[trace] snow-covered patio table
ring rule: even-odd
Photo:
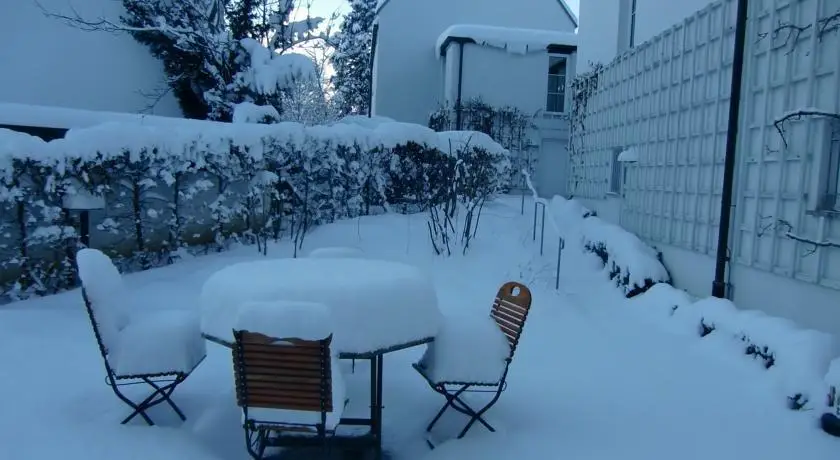
[[[369,359],[371,372],[371,419],[342,419],[341,424],[371,426],[371,441],[377,450],[381,449],[382,391],[383,354],[431,342],[436,335],[442,320],[433,283],[423,272],[412,266],[388,261],[350,258],[301,258],[266,260],[234,264],[217,271],[204,284],[201,295],[202,333],[209,340],[230,347],[233,342],[233,331],[239,307],[244,303],[282,300],[314,302],[326,305],[330,310],[334,325],[332,346],[342,359]]]

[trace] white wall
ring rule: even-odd
[[[151,56],[147,48],[126,35],[81,31],[51,17],[46,17],[33,0],[1,0],[0,6],[0,102],[7,102],[122,112],[139,112],[150,102],[138,92],[150,93],[163,85],[163,71],[161,63]],[[104,15],[115,20],[122,10],[120,2],[111,0],[38,0],[48,11],[71,15],[70,5],[84,17],[92,20]],[[161,100],[152,113],[171,116],[182,116],[174,97],[168,95]]]
[[[381,11],[379,17],[379,32],[376,51],[379,62],[373,114],[391,117],[399,121],[426,124],[430,113],[443,101],[444,62],[435,46],[438,37],[448,26],[464,23],[508,27],[543,29],[573,32],[575,27],[563,8],[556,0],[528,0],[527,6],[520,2],[499,2],[489,9],[484,0],[427,0],[423,1],[403,0],[390,0]]]
[[[581,0],[579,10],[578,49],[578,72],[584,72],[590,69],[590,63],[608,63],[616,56],[619,22],[619,0]]]
[[[590,69],[590,62],[609,63],[622,50],[626,49],[629,38],[629,15],[631,0],[582,0],[580,5],[579,22],[579,71],[584,72]],[[649,40],[711,3],[711,0],[636,0],[636,12],[635,45]]]
[[[635,43],[640,44],[651,39],[712,3],[712,0],[636,0],[636,12]],[[626,10],[629,15],[631,0],[620,0],[627,4]],[[629,24],[629,20],[621,19]]]
[[[479,96],[487,103],[494,107],[515,106],[527,114],[532,115],[546,107],[548,70],[548,52],[536,52],[523,55],[508,53],[501,49],[473,44],[465,44],[464,49],[462,92],[462,102]],[[458,47],[454,44],[449,47]]]

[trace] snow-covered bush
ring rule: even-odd
[[[648,289],[655,284],[661,282],[670,282],[670,275],[663,265],[660,253],[640,240],[636,235],[616,225],[607,222],[596,216],[591,216],[584,219],[581,230],[584,248],[598,256],[604,264],[605,268],[609,271],[609,278],[624,292],[627,297],[632,297]]]
[[[797,327],[792,321],[767,315],[760,311],[739,309],[729,300],[710,297],[694,301],[683,291],[664,283],[660,283],[630,300],[633,309],[658,319],[657,323],[677,333],[696,337],[719,346],[715,348],[739,354],[757,363],[785,397],[789,408],[796,410],[812,409],[815,401],[820,404],[829,387],[840,384],[840,380],[832,380],[837,374],[827,373],[830,369],[830,363],[840,350],[833,335]]]
[[[550,213],[562,237],[568,241],[579,241],[581,249],[592,253],[599,257],[608,276],[627,297],[633,297],[645,291],[657,283],[670,283],[670,276],[662,261],[661,254],[643,242],[634,234],[616,225],[603,220],[576,200],[569,200],[556,195],[549,204]]]
[[[385,122],[369,127],[351,123],[340,123],[328,126],[306,126],[297,123],[237,124],[176,120],[170,125],[146,125],[135,123],[109,123],[68,132],[65,138],[47,142],[16,132],[0,130],[0,252],[4,255],[0,272],[5,292],[17,296],[54,292],[73,284],[71,257],[78,243],[73,214],[61,208],[62,198],[83,192],[106,197],[106,210],[96,212],[92,244],[102,246],[110,233],[112,255],[124,270],[142,269],[171,262],[185,247],[196,244],[222,251],[231,240],[257,245],[264,254],[268,240],[289,236],[299,249],[308,229],[319,224],[369,213],[374,206],[388,207],[388,202],[423,204],[428,191],[445,184],[433,171],[450,170],[457,162],[461,175],[478,184],[498,184],[496,174],[506,169],[506,150],[488,139],[462,150],[455,158],[448,149],[450,139],[419,125]],[[481,165],[470,158],[483,158]]]

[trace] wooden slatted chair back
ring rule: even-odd
[[[237,402],[240,407],[251,408],[262,408],[320,412],[325,413],[333,410],[330,345],[331,337],[318,341],[310,341],[298,339],[280,339],[245,331],[234,331],[235,340],[233,354]]]
[[[523,284],[516,282],[506,282],[499,290],[491,310],[491,315],[508,339],[511,347],[511,351],[510,358],[512,358],[517,346],[527,317],[531,307],[532,299],[530,290]]]

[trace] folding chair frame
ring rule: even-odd
[[[495,432],[495,428],[482,417],[499,399],[502,393],[506,388],[506,378],[510,361],[509,357],[506,361],[505,369],[501,378],[497,384],[481,383],[449,382],[434,382],[420,365],[413,364],[414,369],[422,376],[433,390],[446,398],[446,402],[427,426],[426,431],[430,432],[449,407],[471,418],[458,435],[458,439],[462,438],[477,421],[491,432]],[[493,393],[493,397],[477,411],[471,408],[461,397],[464,393],[472,393],[470,392]],[[475,387],[488,387],[494,389],[480,390]],[[431,442],[426,440],[430,447],[434,448]]]
[[[167,372],[152,374],[124,375],[117,375],[110,364],[107,358],[108,351],[103,342],[91,303],[83,287],[82,293],[86,308],[107,373],[106,382],[120,400],[132,408],[133,412],[120,423],[124,425],[139,415],[150,426],[155,426],[153,421],[145,411],[165,401],[173,409],[182,421],[186,421],[186,416],[171,398],[173,392],[207,356],[201,358],[189,372]],[[152,393],[140,402],[136,403],[125,395],[119,388],[144,383],[152,387]]]
[[[418,363],[413,364],[414,369],[422,376],[433,390],[446,398],[446,402],[429,424],[426,431],[430,432],[449,407],[471,418],[458,435],[458,439],[462,438],[477,421],[491,432],[496,431],[482,416],[497,402],[507,385],[506,380],[509,368],[518,345],[521,333],[530,311],[531,299],[531,292],[525,285],[515,282],[507,282],[500,288],[491,311],[491,317],[497,322],[509,341],[511,349],[509,355],[506,359],[503,374],[497,383],[468,382],[435,382]],[[460,397],[465,393],[471,392],[494,393],[490,401],[478,410],[472,408]],[[510,308],[508,304],[513,304],[522,310],[520,323],[517,328],[512,328],[511,317],[503,308]],[[481,390],[475,387],[487,387],[493,389]],[[433,444],[427,439],[429,446],[434,449]],[[521,292],[516,295],[512,293],[517,289]],[[512,298],[524,303],[512,302]]]

